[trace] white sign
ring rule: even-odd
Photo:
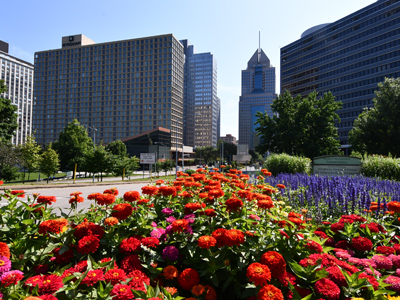
[[[140,164],[155,164],[155,153],[140,153]]]

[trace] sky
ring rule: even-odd
[[[261,47],[270,60],[272,66],[276,67],[276,92],[280,94],[280,48],[298,40],[304,31],[316,25],[334,22],[354,12],[375,2],[375,0],[337,0],[333,1],[319,0],[206,0],[199,1],[187,0],[116,0],[112,1],[98,0],[71,0],[67,1],[41,0],[13,0],[2,3],[1,21],[3,25],[0,35],[0,40],[9,43],[9,54],[32,63],[35,52],[61,48],[61,37],[70,35],[82,34],[99,43],[144,37],[172,33],[178,40],[187,39],[194,45],[198,53],[211,52],[217,61],[218,75],[218,96],[221,100],[221,137],[230,134],[238,138],[238,104],[241,91],[241,71],[246,69],[248,61],[257,49],[259,44],[259,31],[261,38]]]

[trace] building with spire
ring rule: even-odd
[[[255,150],[255,148],[260,142],[259,138],[256,133],[256,129],[258,125],[253,124],[257,121],[256,114],[258,112],[266,113],[272,117],[271,105],[273,100],[276,96],[275,91],[275,68],[271,66],[269,58],[267,56],[260,47],[259,47],[248,62],[247,69],[242,71],[242,90],[239,102],[239,144],[245,144],[249,145],[249,150]]]

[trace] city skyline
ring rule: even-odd
[[[374,2],[357,0],[351,2],[340,0],[333,2],[324,2],[312,0],[297,2],[287,0],[278,2],[254,1],[241,2],[221,1],[217,2],[205,1],[198,5],[182,1],[165,2],[159,1],[151,2],[119,1],[113,6],[104,1],[71,2],[65,3],[41,1],[40,5],[34,3],[6,2],[4,6],[5,11],[18,11],[18,23],[15,15],[9,14],[4,15],[4,23],[14,25],[3,32],[0,39],[10,44],[10,54],[32,63],[34,52],[60,48],[60,37],[82,33],[98,43],[171,33],[178,39],[188,39],[195,44],[198,52],[212,52],[218,62],[218,95],[221,100],[221,136],[228,134],[238,137],[238,109],[237,100],[240,95],[241,81],[241,71],[245,68],[249,57],[258,45],[258,32],[261,31],[261,46],[270,59],[271,63],[276,69],[277,77],[280,73],[280,48],[298,39],[304,31],[318,24],[333,22]],[[265,17],[253,18],[261,12],[265,12]],[[279,76],[276,85],[276,90],[280,91]]]

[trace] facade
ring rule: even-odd
[[[349,148],[348,133],[352,128],[354,121],[364,108],[373,106],[374,90],[376,92],[378,83],[384,81],[384,77],[400,77],[400,42],[399,38],[400,30],[400,0],[380,0],[333,23],[316,26],[304,32],[300,39],[286,46],[281,49],[281,93],[288,89],[294,97],[299,94],[305,96],[315,90],[321,95],[326,92],[331,91],[338,101],[343,102],[343,107],[338,112],[341,121],[338,125],[339,138],[343,148]]]
[[[122,140],[159,127],[171,130],[171,143],[182,143],[183,135],[183,72],[184,58],[183,45],[171,34],[102,43],[96,43],[82,35],[62,37],[62,45],[61,49],[35,52],[35,91],[34,126],[37,142],[42,145],[57,140],[60,131],[75,118],[81,123],[97,129],[96,138],[106,143],[116,140]]]
[[[4,80],[7,90],[1,97],[6,98],[11,100],[13,104],[17,106],[18,110],[18,127],[11,141],[14,145],[23,144],[26,140],[27,136],[32,134],[33,91],[34,67],[31,63],[19,59],[8,54],[8,44],[0,40],[0,65],[1,67],[0,80]]]
[[[212,53],[196,53],[195,47],[190,44],[188,40],[180,40],[184,47],[185,57],[184,80],[184,144],[192,147],[217,146],[217,142],[220,134],[220,100],[217,96],[217,63]]]
[[[220,139],[221,140],[227,143],[229,143],[236,144],[237,142],[236,137],[235,137],[230,134],[225,135],[227,136],[221,136]]]
[[[256,114],[258,112],[266,113],[271,116],[272,116],[271,104],[276,96],[275,91],[275,68],[271,66],[269,59],[260,47],[250,59],[246,70],[242,70],[242,90],[239,102],[239,144],[244,144],[249,145],[249,150],[255,150],[255,147],[260,143],[259,138],[256,133],[256,128],[258,125],[253,124],[257,121]]]

